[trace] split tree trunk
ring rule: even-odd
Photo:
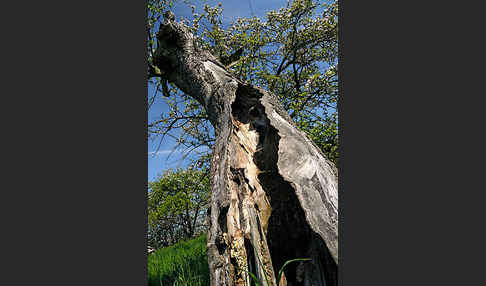
[[[241,82],[230,73],[212,54],[197,47],[195,38],[185,25],[172,21],[162,24],[157,37],[159,42],[154,63],[171,82],[203,105],[215,129],[216,137],[211,165],[211,200],[207,249],[212,286],[253,285],[247,271],[254,273],[266,286],[277,285],[276,277],[279,270],[287,260],[298,258],[312,258],[310,262],[292,263],[286,268],[285,275],[280,285],[309,285],[324,286],[337,285],[338,249],[338,210],[337,171],[333,165],[302,131],[298,129],[281,105],[275,95],[264,90]]]

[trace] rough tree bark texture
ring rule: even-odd
[[[211,205],[209,213],[209,228],[207,248],[212,286],[231,285],[253,285],[248,276],[247,270],[253,273],[267,286],[277,285],[276,275],[286,260],[311,257],[312,261],[290,264],[280,285],[328,285],[337,285],[338,249],[338,207],[337,172],[335,168],[305,134],[297,128],[274,94],[239,81],[211,54],[197,47],[195,38],[186,26],[179,22],[169,21],[162,24],[157,37],[159,42],[154,63],[171,82],[203,105],[215,129],[216,137],[211,165]]]

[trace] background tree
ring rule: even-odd
[[[165,97],[170,108],[168,113],[149,125],[149,134],[177,137],[178,143],[189,147],[210,146],[214,152],[205,154],[204,158],[211,158],[211,198],[210,229],[208,235],[208,254],[212,285],[244,285],[249,277],[244,270],[254,271],[259,278],[270,277],[263,285],[275,285],[275,269],[279,269],[287,259],[305,256],[312,257],[312,264],[290,267],[285,272],[286,280],[295,285],[312,282],[316,285],[336,285],[338,257],[337,234],[337,170],[322,152],[337,161],[337,131],[336,103],[337,99],[337,34],[336,25],[337,6],[333,4],[320,5],[311,1],[295,1],[278,11],[268,13],[266,23],[257,18],[239,19],[229,27],[223,27],[220,15],[222,7],[205,7],[202,14],[193,13],[193,21],[177,21],[171,13],[162,12],[168,5],[148,17],[165,16],[149,28],[149,67],[148,76]],[[200,160],[201,166],[208,162]]]
[[[156,180],[149,183],[148,206],[148,237],[149,245],[155,248],[164,247],[173,244],[181,239],[185,239],[193,237],[194,235],[206,230],[205,218],[209,196],[209,179],[208,172],[189,169],[185,170],[179,169],[175,171],[168,170]]]

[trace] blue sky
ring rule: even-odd
[[[256,16],[260,18],[265,18],[266,13],[271,10],[276,10],[287,5],[287,0],[268,0],[264,1],[250,0],[243,0],[211,1],[190,1],[196,8],[196,13],[201,13],[204,2],[211,6],[215,6],[221,1],[223,9],[223,23],[227,24],[238,17],[247,17]],[[149,138],[148,145],[148,180],[152,181],[165,170],[169,168],[186,167],[189,160],[183,160],[181,150],[173,150],[175,146],[175,142],[169,138],[166,138],[163,143],[158,149],[160,140],[152,141]],[[167,112],[167,106],[160,98],[154,104],[150,110],[148,116],[148,123],[152,122],[158,118],[162,112]],[[174,6],[174,12],[177,18],[181,16],[185,18],[192,19],[191,14],[191,10],[188,5],[180,1]],[[154,93],[154,87],[149,84],[148,92],[149,99]]]

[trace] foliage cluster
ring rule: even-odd
[[[197,11],[196,7],[192,6],[192,19],[182,19],[197,36],[199,46],[210,51],[223,61],[237,55],[238,60],[228,65],[231,72],[242,81],[259,86],[278,95],[283,105],[300,129],[306,132],[327,157],[336,163],[339,157],[338,150],[338,125],[337,102],[339,94],[338,83],[338,43],[337,20],[338,10],[337,1],[328,1],[294,0],[281,9],[267,13],[266,19],[253,18],[239,18],[229,23],[224,21],[222,15],[224,7],[220,4],[214,7],[205,5],[202,11]],[[187,147],[188,151],[199,150],[201,146],[211,147],[214,141],[213,129],[208,122],[206,111],[193,99],[183,93],[174,86],[163,84],[163,80],[156,76],[149,76],[149,83],[155,87],[156,93],[149,96],[149,106],[153,105],[167,86],[165,95],[159,99],[169,106],[167,113],[161,114],[160,119],[149,124],[148,132],[150,137],[162,140],[167,136],[174,137],[179,145]],[[148,8],[148,61],[150,65],[156,45],[155,35],[165,12],[172,9],[173,0],[150,0]],[[210,148],[205,148],[197,163],[201,166],[206,165],[210,156]]]
[[[181,239],[185,239],[190,238],[205,230],[205,214],[210,192],[208,172],[203,170],[179,169],[175,171],[168,170],[153,182],[149,182],[148,205],[148,244],[155,248],[164,247],[173,244]]]

